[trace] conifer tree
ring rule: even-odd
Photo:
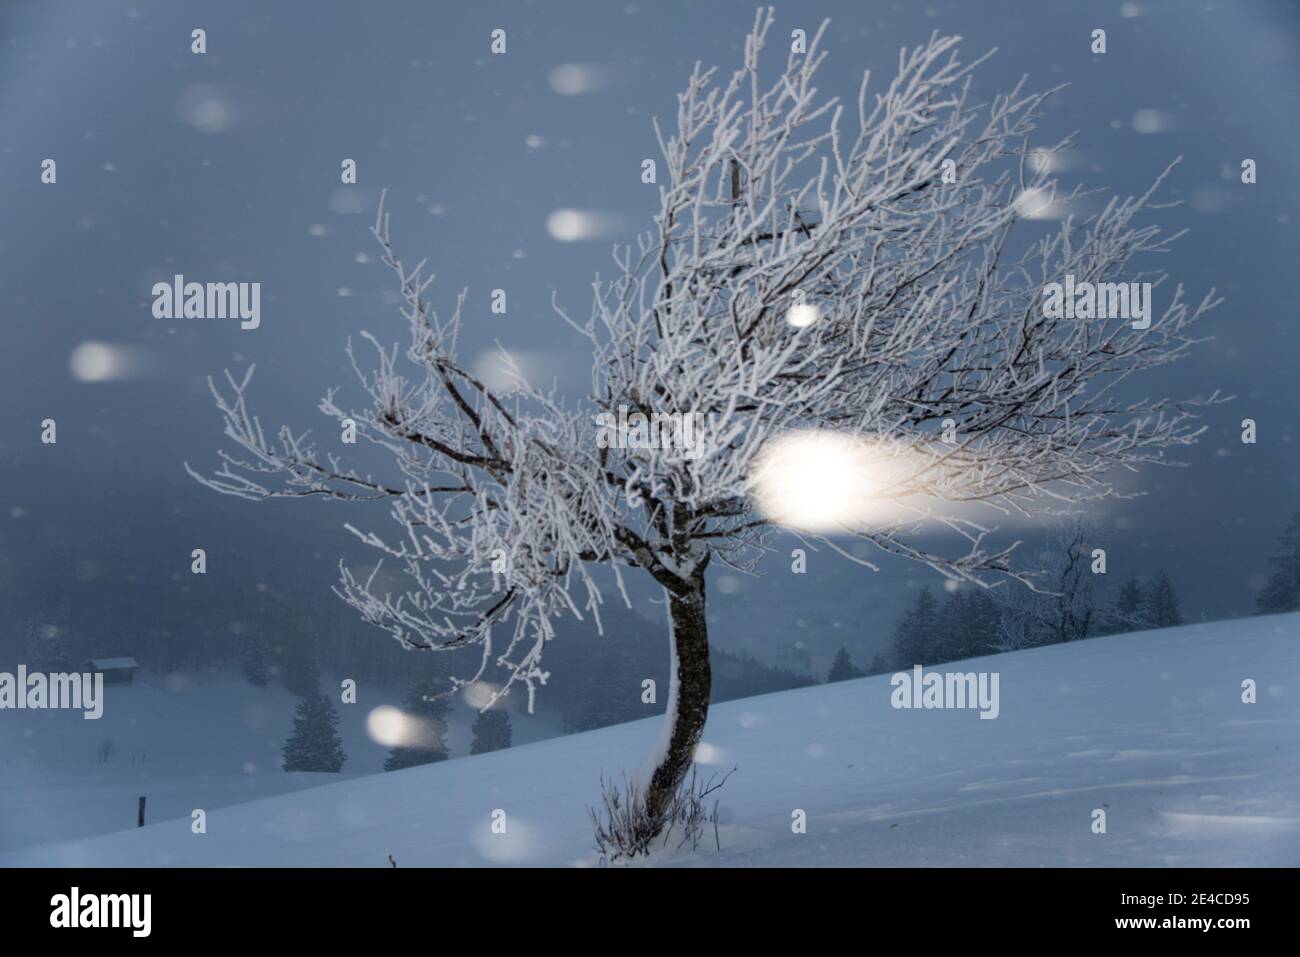
[[[960,590],[951,594],[941,607],[938,614],[935,644],[931,656],[934,662],[958,660],[968,656],[966,651],[970,638],[969,634],[970,598]]]
[[[249,683],[257,687],[263,687],[267,685],[269,672],[267,660],[267,647],[265,639],[259,634],[254,633],[246,636],[241,645],[241,669],[242,673]]]
[[[321,675],[317,642],[314,637],[298,636],[289,643],[284,655],[283,666],[283,683],[286,688],[300,697],[306,697],[320,692]]]
[[[1150,627],[1147,617],[1147,595],[1137,578],[1133,577],[1124,583],[1108,616],[1107,630],[1111,633],[1122,633]]]
[[[898,624],[893,639],[895,663],[900,667],[909,668],[917,664],[929,664],[934,662],[939,645],[939,605],[929,589],[925,588],[919,593],[913,606]]]
[[[512,732],[508,712],[504,710],[492,709],[479,713],[473,726],[473,736],[470,754],[479,754],[509,748],[512,741]]]
[[[1000,633],[1000,609],[994,598],[982,589],[975,589],[969,599],[967,609],[968,615],[965,630],[965,638],[962,658],[977,657],[997,653]]]
[[[415,719],[418,741],[410,741],[392,748],[383,766],[385,771],[392,771],[446,760],[449,755],[446,739],[446,720],[450,707],[445,698],[439,696],[446,690],[442,680],[435,677],[417,682],[404,701],[403,710],[409,717]]]
[[[837,653],[829,670],[826,683],[848,680],[865,676],[863,672],[859,670],[853,665],[846,647],[841,646]]]
[[[283,770],[288,771],[339,772],[346,759],[337,730],[338,717],[326,695],[318,693],[304,697],[297,706],[292,732],[283,749]]]
[[[983,589],[977,588],[969,591],[963,590],[952,595],[944,605],[939,617],[939,642],[935,661],[954,661],[996,653],[999,649],[1000,612],[995,600]]]
[[[1257,598],[1257,610],[1260,615],[1300,610],[1300,511],[1296,511],[1279,539],[1276,554],[1268,560],[1272,570],[1264,588]]]
[[[613,643],[621,639],[611,637],[603,640],[610,643],[601,646],[595,664],[598,670],[587,683],[582,696],[565,721],[565,732],[574,733],[617,724],[645,716],[640,697],[640,677],[629,654],[624,647]]]
[[[1161,570],[1156,581],[1149,592],[1143,611],[1149,627],[1156,628],[1170,627],[1182,624],[1182,617],[1178,599],[1171,582],[1165,571]]]

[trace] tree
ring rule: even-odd
[[[1110,635],[1142,630],[1154,627],[1150,617],[1150,606],[1147,592],[1138,577],[1132,576],[1122,584],[1113,601],[1098,613],[1096,634]]]
[[[1268,560],[1272,570],[1265,586],[1257,598],[1257,612],[1261,614],[1277,613],[1300,610],[1300,511],[1296,511],[1291,518],[1279,539],[1276,554]]]
[[[930,653],[931,663],[953,661],[965,657],[965,650],[969,625],[969,596],[959,590],[950,594],[938,611],[934,643]]]
[[[1145,617],[1145,610],[1147,606],[1147,597],[1137,577],[1131,577],[1121,588],[1114,606],[1112,630],[1118,632],[1146,629],[1150,624]]]
[[[841,646],[834,659],[827,675],[827,683],[848,680],[865,676],[865,673],[854,667],[846,647]]]
[[[383,766],[386,772],[447,760],[449,754],[446,739],[446,718],[451,708],[443,695],[446,689],[442,680],[435,677],[417,682],[405,698],[403,710],[410,720],[410,732],[404,736],[409,739],[392,748]]]
[[[888,664],[880,654],[876,654],[873,658],[868,671],[868,675],[873,675],[882,674],[890,670]]]
[[[995,653],[999,650],[1000,611],[995,601],[984,589],[976,588],[969,590],[959,590],[950,596],[939,612],[935,642],[931,655],[932,662],[953,661]]]
[[[1051,629],[1046,625],[1047,611],[1047,599],[1030,588],[1019,584],[1014,584],[1003,590],[999,597],[999,620],[996,650],[1000,652],[1009,652],[1051,643]]]
[[[580,732],[621,723],[644,716],[642,711],[640,679],[626,650],[622,646],[612,644],[623,639],[607,636],[599,640],[601,644],[595,662],[597,670],[589,674],[582,693],[576,700],[565,723],[566,733]]]
[[[66,629],[54,624],[39,625],[33,620],[29,620],[26,626],[25,632],[27,640],[24,654],[24,662],[31,671],[49,673],[65,673],[77,670],[74,651],[70,637]]]
[[[267,660],[268,649],[265,639],[260,633],[254,632],[243,638],[241,642],[241,671],[248,682],[257,687],[265,687],[268,682],[269,671]]]
[[[715,647],[710,648],[712,688],[711,701],[715,703],[811,686],[817,683],[814,678],[802,673],[758,662],[749,652],[731,653]]]
[[[938,603],[928,588],[923,588],[912,607],[897,624],[893,638],[893,658],[897,667],[908,668],[918,664],[932,664],[937,658],[941,645]]]
[[[288,690],[301,697],[320,693],[321,672],[319,665],[319,653],[316,640],[309,636],[297,636],[290,640],[283,656],[283,668],[282,677],[284,685]]]
[[[1183,623],[1179,603],[1172,584],[1165,571],[1161,569],[1154,584],[1147,594],[1141,616],[1149,623],[1146,627],[1157,628],[1173,627]]]
[[[967,605],[967,616],[965,622],[960,658],[978,657],[996,653],[998,649],[1000,626],[1000,610],[995,599],[982,589],[976,589],[971,592]]]
[[[470,754],[479,754],[509,748],[512,742],[512,731],[508,712],[501,709],[489,709],[479,713],[473,726],[473,733]]]
[[[613,277],[598,279],[586,320],[555,310],[592,349],[591,394],[576,403],[515,374],[509,391],[484,383],[458,353],[465,291],[447,316],[426,297],[432,279],[398,258],[382,201],[373,232],[396,279],[411,341],[402,351],[362,332],[370,360],[347,348],[366,399],[352,408],[330,389],[320,410],[392,460],[387,476],[364,474],[286,425],[269,437],[248,404],[252,370],[211,390],[234,445],[213,474],[189,473],[218,492],[259,500],[304,497],[371,502],[395,524],[391,536],[353,526],[354,535],[409,576],[404,592],[378,573],[341,564],[336,592],[366,620],[408,648],[441,651],[486,645],[478,672],[500,666],[499,696],[522,685],[532,708],[546,646],[561,616],[601,614],[598,566],[613,568],[619,596],[629,567],[649,575],[666,593],[671,670],[664,729],[636,779],[645,834],[660,830],[704,731],[710,688],[705,579],[711,560],[752,570],[782,523],[872,569],[871,558],[834,540],[841,535],[972,583],[1011,573],[1013,543],[999,548],[968,510],[975,503],[1024,514],[1113,494],[1112,477],[1196,440],[1195,409],[1218,396],[1179,402],[1125,398],[1128,379],[1177,359],[1195,343],[1188,327],[1217,303],[1212,293],[1193,306],[1174,288],[1142,329],[1120,315],[1082,321],[1044,309],[1044,285],[1072,276],[1113,284],[1137,275],[1134,258],[1166,250],[1173,237],[1138,221],[1170,169],[1147,191],[1023,239],[1015,228],[1044,203],[1069,201],[1029,142],[1046,95],[1013,90],[978,104],[968,94],[975,63],[960,63],[956,38],[936,36],[902,55],[888,90],[870,97],[865,76],[854,108],[821,96],[815,84],[826,23],[769,83],[758,68],[775,13],[761,9],[745,43],[743,65],[729,77],[697,65],[679,97],[674,127],[654,123],[663,155],[655,226],[632,246],[615,249]],[[840,499],[816,502],[817,524],[800,517],[806,492],[781,480],[789,439],[811,434],[839,450],[836,488],[898,512],[866,517]],[[760,496],[764,481],[782,494]]]
[[[1059,525],[1039,554],[1040,569],[1027,587],[1011,586],[1000,593],[998,650],[1003,651],[1085,639],[1094,633],[1097,614],[1089,545],[1090,528],[1084,519],[1076,517]]]
[[[1096,614],[1092,572],[1089,561],[1089,547],[1086,540],[1091,529],[1083,519],[1077,518],[1058,529],[1054,550],[1055,560],[1051,568],[1049,582],[1052,593],[1047,622],[1054,644],[1089,638]]]
[[[797,674],[811,674],[812,668],[812,657],[806,643],[801,639],[784,643],[777,651],[776,656],[779,667],[786,671]]]
[[[326,695],[318,693],[303,697],[296,708],[292,732],[283,749],[283,770],[288,771],[339,772],[346,759],[337,730],[338,717]]]

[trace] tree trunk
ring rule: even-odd
[[[665,591],[669,606],[671,655],[669,695],[664,724],[654,751],[648,761],[648,782],[645,786],[645,810],[657,829],[663,826],[674,795],[690,768],[706,722],[711,688],[711,675],[705,607],[704,570],[699,567],[682,589]]]

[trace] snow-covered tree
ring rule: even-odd
[[[1300,610],[1300,510],[1291,518],[1279,539],[1276,554],[1268,560],[1272,570],[1266,584],[1257,599],[1257,611],[1262,614],[1269,614]]]
[[[1096,633],[1097,610],[1091,561],[1090,526],[1078,516],[1058,525],[1039,555],[1040,569],[1034,589],[1015,585],[999,590],[999,631],[998,650],[1007,651],[1027,647],[1086,639]]]
[[[472,729],[471,754],[479,754],[509,748],[512,742],[512,731],[508,712],[503,709],[491,709],[479,712]]]
[[[347,759],[337,732],[338,717],[328,697],[324,694],[317,693],[302,697],[296,709],[292,731],[283,749],[283,770],[291,771],[339,772]]]
[[[1061,526],[1057,533],[1047,583],[1050,589],[1048,612],[1046,620],[1053,644],[1085,639],[1092,633],[1096,612],[1094,577],[1090,564],[1091,545],[1087,540],[1091,532],[1087,522],[1077,518],[1071,523]]]
[[[199,480],[221,492],[256,500],[290,497],[373,501],[393,520],[392,535],[349,525],[360,540],[407,574],[404,590],[385,575],[341,565],[337,591],[365,619],[413,650],[480,649],[478,674],[499,668],[498,695],[523,685],[530,702],[547,677],[542,654],[560,616],[600,616],[603,594],[594,569],[609,567],[621,598],[626,569],[637,568],[664,588],[669,622],[670,681],[664,730],[637,778],[647,834],[659,826],[690,766],[708,714],[710,680],[705,581],[713,560],[750,572],[782,523],[874,569],[843,537],[973,583],[1010,573],[1013,543],[993,546],[990,527],[972,515],[977,503],[1020,514],[1109,496],[1113,472],[1155,462],[1196,438],[1192,404],[1134,397],[1127,380],[1180,358],[1193,343],[1188,327],[1215,304],[1212,293],[1195,304],[1132,261],[1167,249],[1171,238],[1140,219],[1167,170],[1143,196],[1112,200],[1088,217],[1025,222],[1079,192],[1061,193],[1031,136],[1045,96],[1016,85],[1005,95],[978,101],[972,92],[973,63],[959,62],[956,38],[936,36],[899,56],[896,75],[878,92],[865,76],[855,102],[828,98],[816,86],[826,24],[768,80],[759,69],[775,14],[760,10],[734,74],[696,65],[677,100],[675,121],[654,126],[662,154],[654,228],[614,254],[612,275],[597,278],[589,316],[557,312],[591,348],[591,393],[576,404],[517,375],[508,393],[481,380],[458,349],[465,292],[447,314],[429,299],[430,276],[400,260],[382,202],[374,233],[399,286],[410,342],[401,349],[363,331],[365,349],[347,348],[366,400],[350,406],[331,388],[319,408],[339,424],[354,423],[361,446],[390,455],[392,469],[377,477],[286,426],[268,434],[249,407],[251,371],[212,389],[235,451]],[[846,509],[815,525],[799,519],[804,490],[782,480],[783,440],[811,434],[850,454],[849,484],[891,513],[878,521]],[[1123,318],[1067,319],[1044,307],[1044,286],[1070,275],[1087,282],[1152,281],[1162,302],[1144,329]],[[655,414],[681,424],[672,441],[635,442]],[[758,495],[766,481],[787,504]]]
[[[34,620],[29,620],[25,629],[26,640],[23,661],[31,671],[54,673],[80,670],[69,633],[65,628],[52,624],[39,624]]]
[[[826,681],[830,683],[862,677],[866,674],[857,669],[853,664],[847,648],[842,645],[836,654],[828,673]]]
[[[998,596],[999,610],[996,652],[1014,651],[1051,643],[1051,632],[1046,622],[1048,597],[1030,588],[1013,586],[1003,590]]]
[[[1139,580],[1135,577],[1130,577],[1121,587],[1117,597],[1107,617],[1106,630],[1112,633],[1140,630],[1150,627],[1150,622],[1144,617],[1147,606],[1146,595]]]
[[[446,719],[451,708],[444,695],[446,683],[435,677],[417,682],[404,701],[403,712],[416,720],[419,741],[393,747],[383,765],[385,771],[392,771],[446,760],[449,755],[446,739]]]

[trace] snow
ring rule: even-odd
[[[382,693],[361,682],[355,707],[335,703],[346,759],[342,774],[285,772],[281,768],[281,749],[290,732],[298,698],[278,685],[256,689],[238,675],[214,672],[160,676],[140,670],[132,685],[105,685],[103,717],[87,722],[79,710],[0,710],[0,854],[42,843],[82,838],[135,826],[138,796],[147,796],[146,820],[188,819],[193,808],[213,809],[380,772],[389,748],[371,739],[366,727],[371,712],[401,703],[401,692]],[[453,754],[468,754],[474,712],[471,705],[458,701],[448,719],[448,742]],[[525,741],[555,733],[549,722],[536,718],[526,721],[515,719],[514,740]],[[100,762],[97,749],[108,739],[115,748],[107,761]],[[339,688],[338,680],[325,679],[323,687]]]
[[[685,865],[853,865],[1294,866],[1300,863],[1300,665],[1300,613],[1108,637],[939,666],[939,670],[997,671],[1000,675],[1000,715],[983,721],[976,710],[894,710],[888,674],[732,702],[713,708],[698,757],[707,773],[739,767],[721,792],[721,849],[664,855],[658,863]],[[597,801],[597,776],[635,765],[656,737],[658,718],[399,772],[364,776],[210,811],[207,835],[191,834],[188,817],[66,843],[29,848],[0,857],[3,866],[226,865],[385,866],[391,853],[399,866],[594,864],[586,805]],[[1258,703],[1242,703],[1241,683],[1249,677],[1258,685]],[[796,808],[807,812],[807,834],[792,834],[791,815]],[[1107,812],[1107,834],[1091,833],[1096,808]],[[506,812],[506,834],[492,833],[493,811]]]

